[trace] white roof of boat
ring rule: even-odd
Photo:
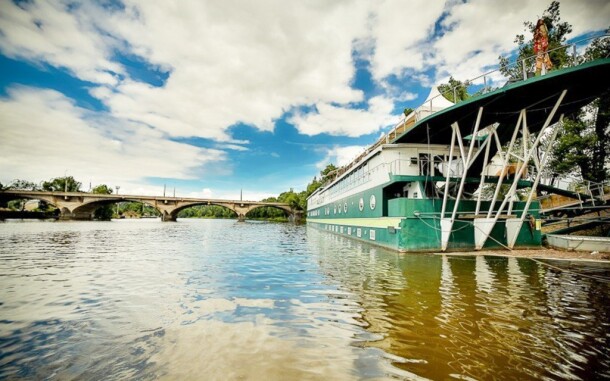
[[[454,103],[450,101],[443,96],[441,94],[437,86],[433,86],[426,100],[420,107],[430,107],[430,101],[432,101],[432,106],[435,110],[439,109],[443,109],[454,105]]]

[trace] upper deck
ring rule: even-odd
[[[443,103],[444,99],[430,99],[402,121],[352,162],[336,171],[335,178],[324,188],[328,189],[364,164],[380,151],[383,144],[416,144],[449,145],[451,140],[453,123],[457,125],[462,136],[472,135],[479,109],[484,108],[480,123],[481,129],[486,126],[497,125],[496,131],[501,144],[507,143],[522,110],[527,110],[527,126],[531,133],[538,132],[543,126],[547,118],[551,115],[550,125],[557,122],[562,115],[570,115],[600,96],[610,92],[610,57],[567,68],[551,71],[545,75],[507,84],[501,88],[473,97],[442,109],[437,108],[436,104]],[[475,174],[480,173],[483,164],[480,160],[469,167],[469,171]],[[551,112],[558,97],[564,90],[568,90],[555,113]],[[495,153],[495,147],[489,152],[492,157]]]
[[[564,90],[568,91],[550,124],[557,122],[561,114],[570,115],[600,96],[610,91],[610,57],[590,62],[577,66],[552,71],[545,75],[507,84],[503,87],[468,99],[421,119],[391,140],[392,143],[416,143],[449,144],[451,137],[451,125],[457,121],[463,137],[471,133],[480,107],[484,107],[485,111],[482,115],[481,126],[488,126],[495,123],[502,125],[514,125],[522,108],[528,111],[528,127],[531,133],[538,132],[544,123],[558,96]],[[510,134],[502,134],[502,128],[498,128],[501,142],[505,144],[510,138]]]

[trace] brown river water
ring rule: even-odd
[[[302,226],[283,224],[189,219],[167,224],[156,220],[126,220],[107,222],[63,222],[9,221],[0,223],[0,380],[396,380],[585,380],[610,379],[610,264],[544,261],[521,258],[419,254],[401,254]]]

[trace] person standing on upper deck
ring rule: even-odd
[[[552,68],[552,63],[549,56],[547,51],[548,47],[548,30],[545,23],[543,19],[539,19],[536,25],[534,32],[534,51],[536,54],[536,76],[538,76],[545,73]],[[542,73],[542,69],[544,66],[544,73]]]

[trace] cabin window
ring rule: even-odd
[[[416,165],[417,163],[417,158],[415,157],[411,157],[410,160],[410,164]]]

